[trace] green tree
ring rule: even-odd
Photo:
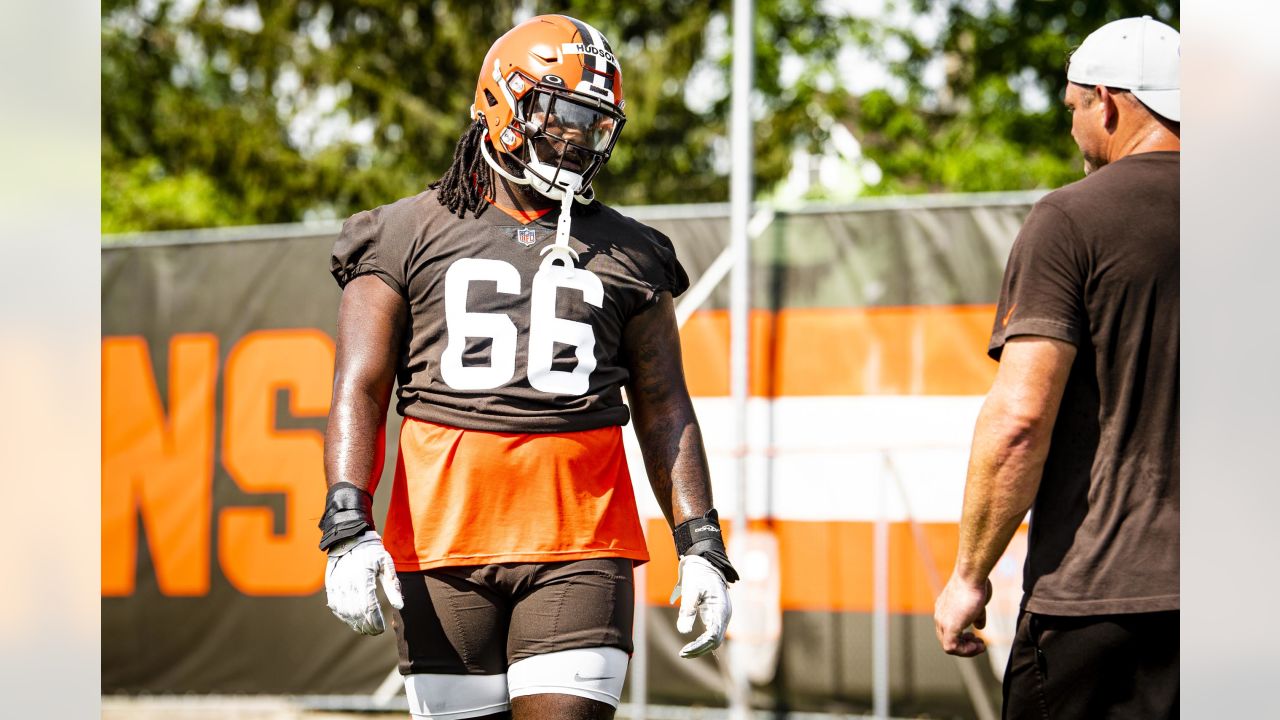
[[[731,0],[567,0],[563,3],[447,0],[411,4],[390,0],[283,0],[229,4],[224,0],[104,0],[102,7],[102,142],[103,230],[117,232],[339,217],[420,191],[448,166],[457,137],[467,125],[477,71],[488,46],[522,12],[564,12],[588,20],[610,37],[623,68],[628,121],[613,158],[597,181],[602,197],[619,204],[707,202],[727,200]],[[840,5],[822,0],[757,0],[755,24],[754,165],[757,196],[767,195],[788,172],[794,149],[822,150],[835,123],[848,126],[883,176],[865,193],[998,190],[1056,186],[1079,177],[1079,160],[1059,103],[1067,54],[1090,31],[1110,19],[1147,12],[1176,25],[1177,1],[886,0],[887,11],[904,2],[913,12],[942,17],[940,34],[927,40],[881,16],[859,18],[836,12]],[[854,46],[889,69],[892,86],[852,96],[839,55]],[[946,67],[944,83],[925,82],[938,62]]]
[[[492,36],[494,24],[478,3],[458,3],[452,8],[391,2],[278,2],[251,11],[213,1],[189,3],[121,1],[103,3],[103,231],[166,229],[204,225],[279,222],[346,213],[414,192],[447,163],[468,106],[455,80],[465,67],[477,67],[484,50],[467,38]]]
[[[467,124],[477,70],[490,43],[510,26],[520,3],[448,1],[410,4],[388,0],[292,0],[236,7],[213,0],[201,2],[109,0],[103,3],[103,225],[106,232],[285,221],[342,215],[419,191],[447,167],[457,138]],[[726,200],[727,41],[716,48],[711,26],[725,36],[730,2],[571,0],[555,9],[588,20],[610,37],[623,68],[628,118],[622,141],[598,182],[602,197],[621,204]],[[756,143],[756,186],[765,188],[786,174],[789,149],[797,142],[821,143],[824,132],[810,120],[816,107],[841,108],[848,100],[838,86],[822,92],[810,80],[833,62],[846,38],[842,23],[819,12],[820,0],[760,0],[756,25],[759,122]],[[798,82],[785,88],[776,81],[786,57],[801,58],[807,69]],[[695,71],[708,81],[690,88],[685,80]],[[531,3],[533,11],[547,11],[552,3]]]
[[[914,33],[891,27],[878,27],[878,47],[906,46],[903,59],[879,55],[907,90],[899,95],[878,89],[855,100],[847,117],[861,141],[864,154],[881,168],[884,180],[866,190],[875,194],[948,191],[982,191],[1056,187],[1082,177],[1082,161],[1070,135],[1070,116],[1060,102],[1067,84],[1065,71],[1070,52],[1092,31],[1111,20],[1146,14],[1178,27],[1178,1],[1110,0],[1074,0],[1070,2],[1045,2],[1041,0],[912,0],[911,6],[917,13],[937,13],[946,18],[936,42],[925,43]],[[931,88],[924,80],[929,63],[941,61],[946,69],[944,86]]]

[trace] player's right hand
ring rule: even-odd
[[[986,644],[982,637],[967,629],[970,625],[979,630],[984,628],[986,623],[986,606],[992,595],[992,582],[988,579],[981,584],[967,583],[954,573],[935,603],[935,633],[945,653],[962,657],[973,657],[986,651]]]
[[[325,578],[327,605],[332,612],[356,631],[368,635],[379,635],[385,630],[385,623],[375,589],[379,581],[390,604],[397,609],[403,608],[403,598],[392,558],[385,549],[378,533],[368,529],[360,535],[338,543],[329,549]]]

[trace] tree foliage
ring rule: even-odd
[[[892,27],[880,27],[879,47],[905,46],[905,57],[880,56],[906,89],[897,94],[878,89],[855,100],[851,116],[866,155],[880,166],[884,179],[868,190],[873,193],[1004,190],[1059,186],[1082,177],[1082,161],[1070,135],[1070,116],[1061,103],[1066,86],[1066,68],[1070,53],[1092,31],[1111,20],[1148,14],[1178,28],[1178,0],[1077,0],[1058,2],[1039,0],[910,0],[915,12],[936,14],[944,19],[938,38],[927,44],[917,34]],[[942,63],[946,81],[939,89],[926,83],[929,63]]]
[[[418,192],[447,168],[456,140],[466,125],[479,65],[489,45],[523,12],[564,12],[593,23],[610,38],[623,69],[628,121],[613,158],[597,181],[601,196],[619,205],[727,200],[731,0],[566,0],[557,4],[509,0],[406,3],[394,0],[280,0],[233,5],[221,0],[105,0],[102,4],[102,138],[103,230],[110,232],[289,221],[344,215]],[[1052,99],[1062,90],[1065,52],[1104,20],[1146,11],[1175,22],[1178,3],[1006,0],[986,8],[974,0],[912,0],[918,12],[946,12],[945,28],[932,43],[881,19],[837,12],[842,3],[823,0],[755,0],[755,187],[762,195],[787,175],[794,148],[822,149],[835,122],[849,126],[884,177],[869,193],[1005,189],[1057,185],[1079,174],[1066,118],[1055,102],[1047,109],[1026,108],[1018,90],[1037,86]],[[888,67],[896,86],[853,96],[841,72],[841,51],[858,46]],[[932,87],[922,79],[939,57],[950,63],[946,88]]]
[[[453,1],[406,3],[390,0],[283,0],[245,8],[215,1],[109,0],[103,3],[103,230],[108,231],[180,228],[212,224],[260,223],[339,216],[419,191],[447,167],[457,138],[466,126],[479,66],[490,43],[510,26],[521,3]],[[727,29],[728,0],[709,3],[689,0],[569,0],[555,9],[585,19],[610,37],[623,68],[629,122],[613,158],[597,183],[602,196],[620,204],[711,201],[726,198],[727,48],[708,54],[708,27]],[[824,93],[811,86],[780,88],[773,80],[785,55],[802,56],[810,66],[833,62],[843,41],[839,23],[819,12],[819,0],[760,0],[758,76],[762,117],[757,142],[757,182],[764,187],[785,175],[788,148],[800,137],[819,142],[823,133],[805,121],[815,100],[836,108],[845,100],[837,89]],[[685,80],[697,72],[708,81],[690,86]]]

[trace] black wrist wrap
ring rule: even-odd
[[[682,523],[674,529],[673,534],[678,556],[691,555],[698,555],[704,558],[723,574],[727,582],[736,582],[740,576],[729,562],[719,523],[717,511],[713,508],[704,515]]]
[[[326,551],[336,543],[363,533],[367,529],[374,529],[372,514],[372,496],[367,492],[348,482],[338,482],[328,488],[325,510],[319,524],[322,535],[319,547],[321,551]]]

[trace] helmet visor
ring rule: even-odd
[[[530,101],[526,115],[526,126],[534,133],[542,132],[552,140],[598,153],[605,153],[610,149],[622,124],[618,114],[605,108],[578,102],[564,94],[538,90],[530,94]]]

